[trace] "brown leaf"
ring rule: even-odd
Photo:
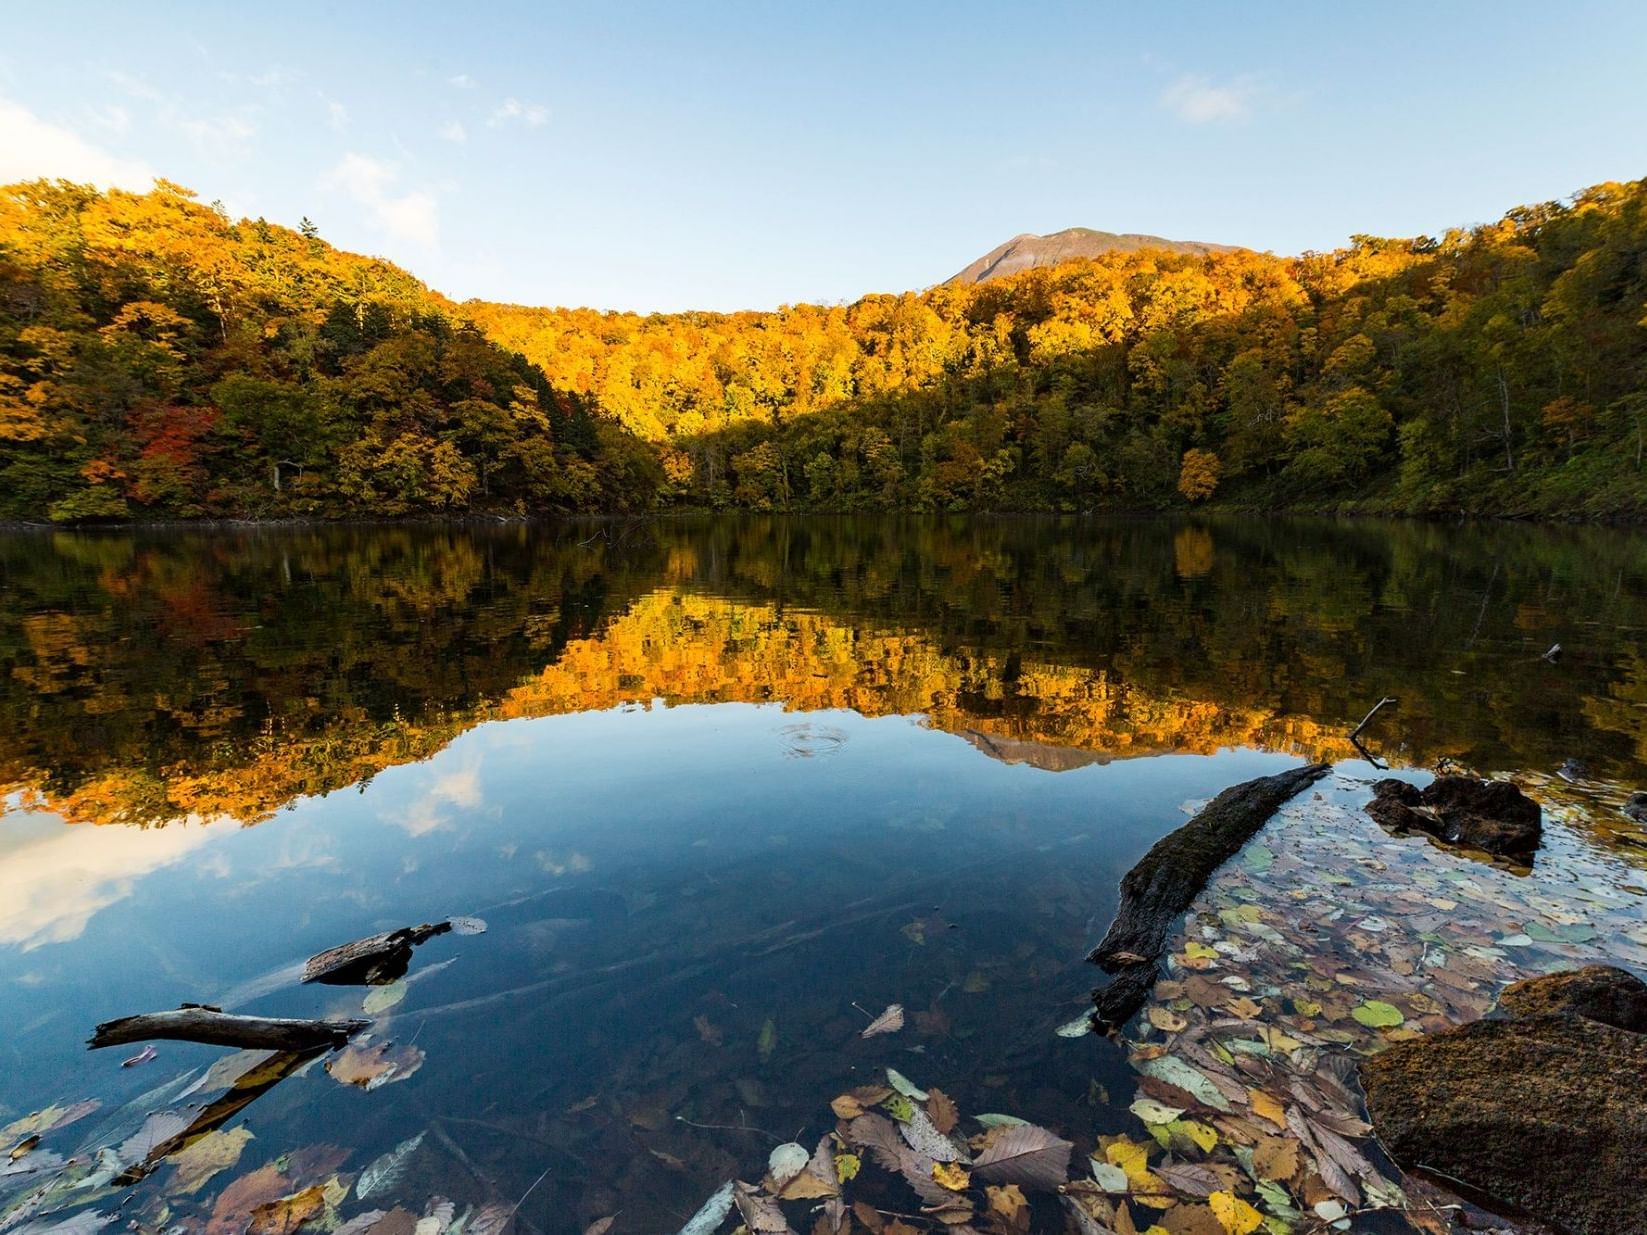
[[[935,1087],[930,1090],[926,1108],[927,1115],[938,1132],[948,1137],[958,1123],[959,1115],[955,1102],[942,1091]]]
[[[990,1214],[1009,1230],[1020,1233],[1027,1232],[1030,1218],[1027,1199],[1020,1188],[1014,1183],[1000,1186],[987,1186],[985,1191]]]
[[[885,1220],[879,1211],[865,1201],[860,1200],[854,1202],[852,1206],[852,1212],[857,1221],[868,1229],[872,1235],[880,1235],[885,1225]]]
[[[794,1235],[785,1216],[775,1200],[746,1183],[739,1182],[735,1185],[734,1201],[751,1235]]]
[[[615,1221],[617,1215],[611,1215],[596,1220],[588,1225],[584,1230],[583,1235],[607,1235]]]
[[[694,1025],[702,1041],[710,1045],[718,1047],[724,1043],[724,1033],[705,1016],[700,1014],[694,1017]]]
[[[1290,1138],[1280,1137],[1265,1137],[1254,1149],[1253,1159],[1254,1169],[1262,1179],[1277,1182],[1291,1179],[1296,1174],[1299,1164],[1299,1142]]]
[[[1194,1197],[1207,1197],[1222,1187],[1223,1183],[1216,1171],[1206,1166],[1191,1163],[1175,1162],[1160,1165],[1153,1170],[1172,1190]]]
[[[410,1045],[396,1047],[388,1043],[376,1043],[369,1045],[351,1044],[328,1061],[325,1066],[327,1073],[340,1083],[358,1086],[370,1091],[387,1084],[407,1079],[421,1067],[425,1057],[420,1048]]]
[[[247,1235],[291,1235],[324,1209],[324,1190],[317,1185],[296,1193],[255,1206],[252,1210]]]
[[[873,1113],[867,1113],[847,1121],[846,1137],[853,1145],[868,1150],[878,1165],[887,1170],[899,1170],[901,1156],[905,1148],[894,1124],[883,1116]]]
[[[242,1235],[247,1217],[259,1206],[279,1199],[286,1193],[289,1180],[272,1162],[232,1181],[218,1196],[206,1229],[206,1235]]]
[[[1226,1230],[1209,1206],[1202,1204],[1180,1204],[1166,1211],[1158,1220],[1158,1225],[1170,1235],[1227,1235]]]
[[[1036,1125],[1023,1125],[1003,1129],[978,1155],[974,1162],[975,1173],[983,1182],[1014,1183],[1028,1188],[1054,1191],[1068,1179],[1069,1157],[1073,1144]]]
[[[905,1023],[904,1010],[901,1004],[891,1004],[862,1031],[860,1036],[865,1039],[884,1034],[894,1033],[903,1029]]]
[[[851,1120],[865,1113],[865,1108],[857,1099],[850,1094],[842,1094],[831,1101],[831,1109],[836,1116],[843,1120]]]

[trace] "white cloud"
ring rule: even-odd
[[[159,102],[163,97],[161,91],[142,78],[119,71],[112,71],[107,75],[111,81],[132,97],[146,101]]]
[[[456,143],[464,143],[467,138],[466,130],[460,122],[453,121],[439,127],[436,134],[444,140]]]
[[[242,118],[230,114],[215,117],[181,118],[176,121],[177,127],[195,146],[202,155],[214,159],[236,158],[246,154],[256,133],[255,127]]]
[[[1166,89],[1161,98],[1161,103],[1188,123],[1201,124],[1243,120],[1250,116],[1260,91],[1251,79],[1243,78],[1221,85],[1201,76],[1188,75],[1179,78]]]
[[[475,80],[465,73],[461,73],[450,77],[447,80],[450,85],[456,88],[463,89],[473,89],[477,84]]]
[[[418,189],[396,194],[393,187],[399,175],[394,165],[351,151],[346,154],[322,182],[322,188],[342,192],[368,210],[382,229],[392,237],[432,250],[438,246],[438,204],[432,194]]]
[[[327,96],[322,92],[320,96],[326,107],[330,126],[336,131],[342,131],[347,125],[349,121],[349,113],[347,107],[342,103]]]
[[[533,128],[544,126],[549,120],[548,108],[540,104],[523,102],[510,97],[494,110],[487,124],[494,127],[512,121],[519,121]]]
[[[142,162],[113,155],[91,144],[70,130],[42,119],[20,105],[0,97],[0,130],[6,137],[0,144],[0,183],[46,177],[141,190],[146,190],[156,177]]]
[[[123,106],[111,104],[99,107],[89,107],[86,112],[97,125],[117,135],[123,134],[129,130],[131,123],[130,113]]]
[[[155,870],[178,863],[211,840],[239,830],[231,821],[175,821],[160,829],[64,823],[53,814],[19,812],[5,818],[5,858],[0,864],[0,944],[19,945],[23,951],[78,938],[96,913],[128,897],[144,877]]]

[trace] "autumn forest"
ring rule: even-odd
[[[1346,249],[1308,254],[1119,252],[977,284],[748,313],[637,314],[449,301],[394,265],[332,248],[306,219],[298,230],[227,213],[164,181],[146,195],[36,180],[0,192],[0,519],[36,522],[645,511],[659,509],[990,511],[1166,510],[1196,504],[1239,509],[1637,518],[1647,512],[1647,181],[1602,184],[1471,229],[1405,240],[1358,236]]]

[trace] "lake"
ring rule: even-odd
[[[1117,880],[1153,843],[1224,786],[1311,760],[1331,761],[1344,808],[1381,762],[1412,776],[1443,763],[1521,777],[1559,811],[1560,833],[1528,877],[1403,841],[1398,850],[1443,880],[1478,867],[1507,888],[1603,888],[1605,926],[1547,940],[1556,955],[1641,956],[1647,836],[1615,809],[1629,789],[1647,787],[1647,536],[1612,529],[1243,519],[1147,520],[752,518],[549,524],[9,534],[0,546],[0,984],[6,1011],[0,1117],[83,1173],[155,1111],[184,1104],[225,1050],[168,1041],[128,1068],[137,1048],[86,1052],[96,1023],[188,1001],[284,1017],[373,1013],[378,1051],[351,1085],[316,1062],[257,1096],[212,1142],[226,1162],[157,1170],[124,1202],[141,1227],[238,1235],[236,1204],[266,1203],[311,1180],[322,1191],[408,1144],[373,1205],[505,1202],[526,1231],[559,1235],[616,1212],[615,1232],[676,1231],[724,1178],[757,1179],[775,1142],[814,1143],[834,1125],[830,1099],[895,1070],[975,1111],[1008,1113],[1086,1139],[1129,1123],[1133,1067],[1116,1042],[1056,1033],[1082,1014],[1099,972],[1082,961],[1115,910]],[[366,988],[300,983],[305,958],[352,938],[459,914],[488,928],[423,943],[403,981]],[[44,1172],[0,1174],[0,1214],[15,1214]],[[865,1039],[860,1032],[894,1002],[907,1011],[903,1030]],[[28,1114],[94,1100],[99,1108],[57,1125]],[[1394,695],[1356,749],[1347,734],[1382,697]],[[106,1213],[121,1195],[103,1179],[83,1193]],[[74,1213],[61,1188],[41,1213]]]

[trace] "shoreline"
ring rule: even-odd
[[[1456,512],[1422,514],[1311,508],[1262,509],[1236,506],[1205,506],[1181,510],[1122,508],[1073,512],[1040,509],[951,511],[878,510],[760,510],[687,507],[631,512],[616,511],[509,514],[480,512],[383,515],[176,518],[101,520],[55,523],[48,521],[0,520],[0,533],[177,531],[436,526],[524,527],[560,523],[646,523],[685,519],[754,517],[788,519],[892,518],[933,519],[972,518],[998,520],[1037,519],[1079,521],[1092,520],[1193,522],[1200,518],[1317,519],[1383,523],[1400,522],[1456,525],[1516,524],[1547,527],[1647,528],[1647,514],[1580,515],[1546,516],[1506,513]]]

